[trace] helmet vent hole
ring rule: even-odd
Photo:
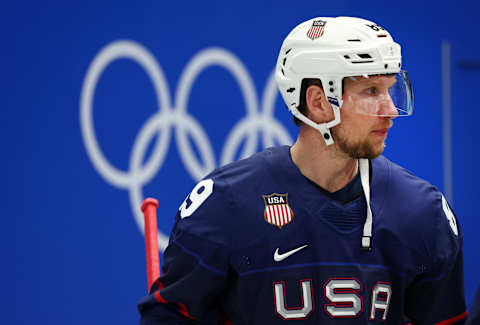
[[[285,74],[283,69],[282,67],[281,71],[284,76],[285,76]]]
[[[381,34],[376,36],[379,38],[384,38],[388,36],[385,34]]]
[[[364,54],[357,54],[360,58],[365,59],[370,59],[373,58],[369,55],[371,54],[366,53]]]
[[[291,49],[288,49],[285,53],[286,55],[293,49],[289,48]]]
[[[285,66],[286,62],[286,58],[287,60],[286,56],[283,60],[283,66]]]
[[[350,39],[346,41],[353,42],[361,42],[361,40],[359,39]]]
[[[375,61],[371,60],[364,60],[360,61],[351,61],[351,63],[356,64],[368,63],[372,63]]]
[[[350,56],[348,55],[344,55],[345,60],[346,59],[350,59]]]

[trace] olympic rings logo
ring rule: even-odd
[[[237,122],[226,139],[219,161],[219,166],[233,161],[242,141],[246,137],[244,148],[240,156],[247,157],[256,151],[259,132],[264,149],[277,143],[292,144],[292,139],[283,125],[274,118],[274,106],[277,94],[273,73],[271,73],[263,93],[261,104],[262,110],[259,110],[257,95],[250,75],[239,59],[225,49],[217,48],[208,48],[195,55],[189,62],[183,71],[177,87],[174,105],[171,104],[169,87],[162,69],[152,54],[144,46],[132,41],[115,41],[104,47],[96,56],[90,65],[83,83],[80,102],[80,123],[83,140],[89,157],[94,167],[104,180],[115,187],[128,190],[130,202],[136,222],[142,233],[144,232],[144,219],[139,207],[144,198],[142,187],[151,180],[163,165],[171,138],[171,129],[175,129],[175,140],[185,167],[194,180],[198,181],[217,166],[212,145],[204,129],[187,111],[189,95],[195,80],[204,69],[213,65],[221,66],[231,73],[238,84],[246,104],[246,116]],[[130,158],[128,171],[122,171],[111,164],[100,149],[93,125],[93,100],[97,84],[105,68],[115,60],[127,58],[137,63],[145,70],[153,84],[159,110],[146,121],[135,139]],[[158,133],[158,139],[148,160],[144,162],[147,146]],[[159,248],[164,250],[168,242],[168,237],[159,230]],[[202,163],[198,160],[188,139],[189,134],[198,148]]]

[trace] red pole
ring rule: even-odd
[[[149,291],[153,283],[160,275],[160,267],[159,256],[158,239],[157,216],[158,200],[151,198],[146,198],[142,204],[141,209],[144,215],[145,225],[145,235],[146,255],[147,275],[148,287],[147,291]]]

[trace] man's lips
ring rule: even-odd
[[[377,135],[386,135],[388,132],[389,128],[382,128],[384,129],[380,129],[372,131],[372,133],[376,134]]]

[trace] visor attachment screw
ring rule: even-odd
[[[330,139],[330,135],[328,133],[324,133],[323,135],[326,140],[329,140]]]

